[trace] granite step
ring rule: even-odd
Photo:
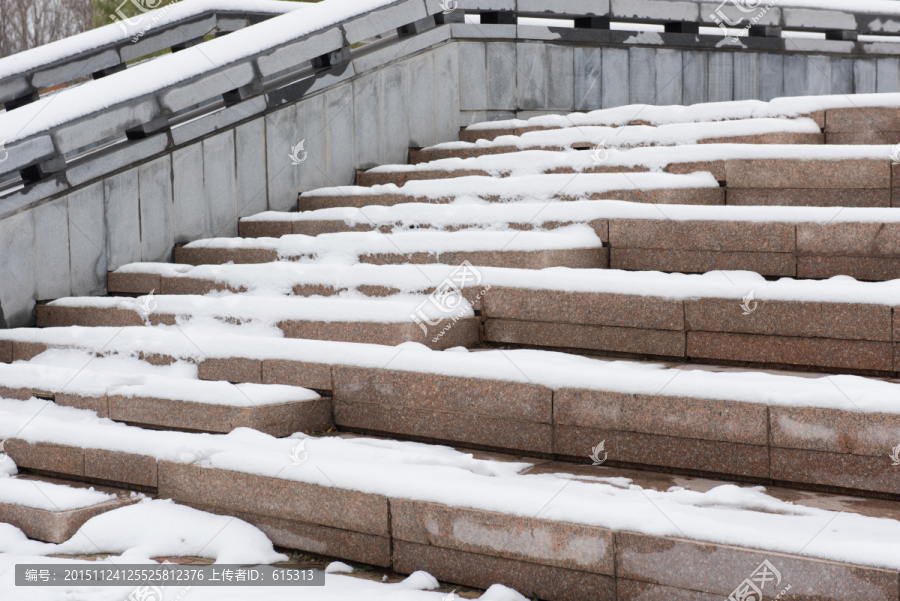
[[[266,328],[281,332],[284,337],[375,344],[393,346],[408,342],[416,342],[437,350],[455,347],[472,347],[480,344],[480,320],[468,303],[451,312],[443,312],[425,296],[398,295],[382,298],[297,298],[238,294],[213,297],[193,295],[156,295],[135,299],[124,297],[77,297],[60,299],[36,308],[37,326],[41,328],[74,326],[101,327],[184,325],[194,321],[241,325],[251,328]],[[441,334],[445,324],[443,320],[452,318],[453,327]],[[411,319],[420,312],[424,316],[417,321]]]
[[[409,163],[414,164],[449,158],[467,158],[495,154],[513,153],[525,150],[544,150],[555,151],[617,148],[621,150],[629,148],[653,146],[673,146],[699,144],[825,144],[825,136],[816,122],[811,119],[774,119],[762,118],[703,123],[672,124],[655,127],[642,125],[613,128],[598,126],[578,126],[555,130],[529,132],[514,136],[502,136],[491,141],[481,140],[475,143],[465,142],[447,142],[420,149],[410,149]]]
[[[900,499],[900,488],[888,458],[900,432],[896,401],[900,384],[897,379],[675,363],[615,360],[530,350],[486,350],[475,352],[436,352],[423,349],[232,335],[188,330],[189,339],[179,333],[143,328],[59,328],[12,334],[0,332],[0,340],[12,342],[0,356],[24,359],[52,348],[70,348],[118,357],[139,356],[157,365],[186,360],[198,365],[200,379],[303,386],[333,397],[334,424],[342,430],[546,457],[585,458],[600,441],[606,441],[611,464],[680,473],[713,475],[763,484],[790,483],[791,487]]]
[[[393,441],[350,437],[306,439],[299,454],[296,440],[217,440],[202,461],[176,452],[194,440],[160,440],[156,433],[132,428],[127,450],[112,442],[101,425],[88,424],[94,439],[91,447],[14,438],[9,441],[9,455],[26,470],[43,471],[50,466],[70,479],[95,479],[96,456],[106,454],[103,476],[144,483],[158,496],[211,512],[238,517],[262,529],[276,545],[394,569],[402,574],[424,569],[443,581],[481,588],[496,581],[545,600],[576,601],[642,598],[707,598],[727,596],[766,566],[769,579],[766,593],[785,588],[802,598],[860,601],[875,598],[897,601],[899,572],[843,546],[839,558],[829,546],[849,539],[861,550],[896,529],[900,510],[897,500],[868,500],[779,488],[753,492],[733,482],[669,476],[665,474],[480,453],[469,455],[451,449],[417,445],[415,464],[408,463],[412,448]],[[715,537],[743,526],[762,536],[724,544]],[[429,497],[448,488],[454,491],[453,499],[438,504]],[[818,530],[832,526],[815,544],[803,546]],[[369,482],[361,492],[356,480],[366,474]],[[249,455],[253,458],[237,465],[232,457]],[[801,537],[788,534],[808,523]],[[61,431],[74,426],[56,422]]]
[[[649,206],[617,201],[575,201],[543,203],[521,202],[486,205],[457,204],[443,205],[412,203],[383,207],[328,209],[298,213],[266,212],[241,222],[242,236],[279,236],[292,233],[310,234],[343,230],[395,232],[421,228],[450,231],[472,228],[550,229],[580,223],[591,226],[609,252],[610,269],[699,273],[717,270],[748,270],[767,276],[782,276],[819,279],[842,275],[876,281],[900,278],[900,212],[890,209],[846,209],[819,207],[727,207]]]
[[[556,266],[579,268],[604,268],[608,266],[608,252],[594,230],[589,225],[574,225],[550,231],[529,231],[515,230],[439,232],[426,231],[385,234],[378,232],[347,232],[316,236],[288,235],[278,239],[266,238],[245,239],[219,238],[200,240],[175,248],[174,262],[193,265],[234,263],[241,264],[293,261],[332,263],[400,264],[404,263],[425,264],[431,263],[460,264],[466,261],[475,265],[537,269]]]
[[[520,136],[528,132],[595,126],[620,127],[637,125],[664,126],[675,124],[707,124],[731,120],[768,119],[812,119],[826,135],[826,144],[894,144],[900,136],[900,109],[884,96],[860,96],[834,95],[827,96],[779,98],[769,102],[747,101],[733,101],[695,104],[691,106],[670,106],[634,105],[566,115],[545,115],[524,120],[516,119],[504,121],[478,123],[461,129],[459,139],[466,142],[491,141],[500,136],[511,135]]]
[[[464,159],[446,159],[413,165],[387,165],[357,172],[356,185],[368,187],[391,184],[403,186],[412,181],[429,181],[476,176],[500,178],[508,186],[514,186],[517,177],[544,174],[638,173],[656,171],[679,174],[708,172],[726,188],[725,205],[877,207],[899,206],[900,198],[892,191],[900,186],[900,176],[893,178],[889,146],[865,145],[860,146],[770,145],[763,147],[755,145],[722,144],[716,146],[712,154],[705,145],[641,148],[624,151],[610,150],[606,159],[598,163],[592,158],[591,153],[526,150],[510,155],[489,155]]]
[[[548,174],[518,177],[514,180],[480,176],[471,176],[422,181],[408,181],[401,187],[391,184],[318,189],[302,193],[297,204],[301,211],[347,207],[389,206],[404,203],[445,203],[474,200],[492,202],[529,201],[534,202],[594,200],[618,200],[643,203],[717,205],[725,204],[725,191],[712,174],[703,172],[679,174],[638,172],[640,173],[582,173],[576,178],[566,174]],[[241,228],[249,227],[253,219],[241,220]],[[358,177],[367,178],[366,172],[359,172]]]
[[[81,484],[28,475],[0,478],[0,523],[8,524],[21,530],[28,538],[51,543],[62,543],[70,539],[85,522],[98,515],[135,503],[139,498],[129,491],[101,487],[97,489]]]
[[[0,397],[25,401],[32,398],[51,400],[57,405],[93,411],[99,417],[148,428],[180,431],[226,433],[242,427],[251,428],[277,437],[286,436],[298,431],[326,431],[332,426],[331,398],[303,388],[282,385],[230,384],[226,382],[199,380],[195,377],[173,377],[197,371],[193,365],[156,367],[134,359],[109,359],[75,351],[51,350],[30,360],[0,365]]]

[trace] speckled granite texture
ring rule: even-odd
[[[95,505],[79,509],[66,511],[51,511],[15,505],[0,503],[0,522],[8,524],[20,529],[28,538],[53,543],[61,543],[71,538],[83,524],[93,517],[115,509],[129,505],[136,501],[126,496],[123,496]]]
[[[898,573],[880,569],[849,566],[842,564],[770,552],[754,551],[721,545],[619,532],[616,536],[616,577],[660,584],[715,594],[726,597],[757,569],[766,559],[782,574],[781,586],[792,585],[787,597],[812,601],[851,601],[896,600],[898,596]],[[780,589],[774,593],[771,580],[764,592],[765,598],[773,598]]]
[[[866,159],[820,160],[782,159],[732,159],[726,161],[726,177],[729,188],[810,189],[886,189],[891,187],[891,166],[886,156],[884,160]]]

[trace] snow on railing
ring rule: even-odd
[[[101,77],[124,69],[126,63],[168,48],[180,48],[201,41],[204,35],[234,31],[266,19],[293,11],[306,6],[301,3],[271,0],[184,0],[130,18],[115,14],[109,16],[111,24],[0,59],[0,101],[9,110],[38,99],[38,91],[88,76]]]

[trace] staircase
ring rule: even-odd
[[[298,197],[298,213],[266,212],[240,220],[240,237],[199,240],[176,248],[175,263],[133,263],[108,274],[109,296],[64,298],[37,307],[37,329],[0,330],[0,440],[20,470],[53,486],[85,482],[107,487],[52,532],[25,531],[46,541],[95,514],[127,503],[127,491],[141,491],[217,514],[236,516],[262,529],[276,545],[408,573],[423,569],[446,582],[483,589],[498,582],[545,600],[702,600],[730,595],[767,562],[780,573],[761,593],[775,597],[787,583],[795,599],[900,599],[900,573],[894,559],[867,552],[900,529],[900,483],[893,449],[900,441],[900,259],[900,175],[883,132],[900,131],[898,108],[814,109],[793,118],[749,115],[743,102],[699,108],[649,108],[622,121],[624,109],[469,127],[457,142],[410,150],[410,164],[377,167],[357,174],[357,186],[313,190]],[[26,511],[0,503],[0,520],[24,524],[37,519]]]

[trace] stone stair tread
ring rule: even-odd
[[[23,435],[11,441],[10,455],[27,467],[36,454],[51,452],[39,425],[51,425],[69,440],[52,451],[89,455],[101,450],[131,462],[146,461],[157,467],[157,495],[216,513],[238,516],[261,527],[278,545],[297,531],[308,533],[304,545],[333,556],[389,566],[392,542],[397,570],[412,552],[465,557],[470,561],[511,560],[521,569],[570,570],[606,586],[623,577],[686,589],[685,576],[677,568],[686,552],[692,555],[691,589],[724,595],[766,560],[790,578],[794,594],[821,595],[848,581],[888,594],[896,585],[899,567],[890,554],[877,552],[899,527],[896,501],[862,500],[824,494],[769,493],[758,488],[683,478],[663,492],[666,478],[646,474],[633,481],[625,471],[514,458],[474,456],[445,447],[368,438],[334,437],[279,440],[250,432],[220,436],[154,432],[81,420],[77,425],[48,408]],[[9,414],[0,424],[4,436],[27,416]],[[678,559],[649,549],[662,547],[681,551]],[[561,542],[579,540],[577,558]],[[514,542],[526,534],[529,546]],[[129,470],[119,467],[119,475],[129,477]]]
[[[719,181],[725,181],[729,188],[768,189],[891,189],[891,166],[888,160],[893,147],[886,145],[786,145],[718,144],[638,148],[622,151],[611,149],[605,159],[599,163],[587,152],[573,150],[565,151],[524,150],[520,152],[467,158],[450,158],[412,165],[382,165],[357,174],[357,184],[365,186],[392,183],[400,185],[412,180],[430,180],[469,176],[487,176],[505,178],[555,173],[592,173],[666,171],[676,173],[708,171]]]
[[[60,299],[37,308],[37,327],[151,325],[171,325],[207,321],[232,323],[283,332],[286,337],[394,345],[414,341],[436,349],[479,345],[478,325],[472,307],[465,303],[451,312],[443,310],[420,295],[395,295],[388,297],[361,297],[313,298],[266,295],[233,294],[222,296],[176,295],[158,295],[136,299],[125,297],[77,297]],[[428,326],[423,330],[410,316],[420,313],[420,321],[427,323],[455,317],[454,329],[437,338],[444,325]]]
[[[461,263],[464,259],[476,264],[499,264],[503,266],[545,267],[559,265],[574,267],[605,267],[608,263],[608,255],[595,231],[587,225],[576,224],[550,231],[488,230],[473,230],[449,232],[437,231],[412,231],[388,234],[377,232],[344,232],[317,236],[287,235],[280,238],[217,238],[197,240],[175,250],[175,262],[196,264],[225,263],[263,263],[278,260],[296,260],[330,263]]]
[[[492,139],[509,131],[520,131],[595,126],[619,127],[635,124],[662,126],[674,124],[707,123],[731,120],[777,118],[785,119],[812,118],[820,127],[829,131],[855,131],[834,126],[854,118],[871,122],[891,116],[895,125],[900,102],[896,94],[882,94],[832,95],[776,98],[768,102],[749,100],[699,103],[688,106],[661,106],[636,104],[564,115],[543,115],[530,118],[483,122],[468,126],[460,132],[461,139],[473,142],[477,139]],[[826,119],[829,110],[835,118],[829,124]],[[877,122],[874,127],[883,126]]]
[[[760,118],[750,119],[664,125],[660,126],[632,125],[617,127],[581,125],[566,128],[534,131],[513,135],[500,136],[491,140],[479,140],[475,142],[446,142],[426,147],[411,153],[410,162],[414,163],[453,156],[465,157],[491,153],[512,152],[529,149],[566,150],[584,144],[604,148],[628,148],[646,146],[672,146],[709,143],[808,144],[824,144],[825,138],[817,122],[808,118],[789,119]]]
[[[302,211],[328,208],[386,206],[410,202],[447,203],[460,200],[465,201],[477,200],[493,202],[523,201],[540,202],[614,199],[640,203],[716,205],[725,203],[725,193],[714,176],[707,172],[677,174],[665,173],[636,172],[632,173],[582,173],[577,179],[568,174],[542,174],[500,179],[483,175],[463,176],[445,179],[411,180],[400,186],[392,183],[334,188],[321,188],[301,193],[298,204]],[[256,221],[258,217],[252,216],[240,220],[244,228]],[[360,174],[362,179],[372,176],[368,172]]]
[[[237,427],[251,427],[270,434],[283,436],[305,428],[314,431],[327,430],[331,424],[331,400],[311,390],[293,386],[244,383],[235,384],[197,379],[195,366],[182,362],[166,366],[156,366],[128,357],[100,357],[82,350],[52,349],[26,362],[20,360],[12,364],[0,364],[0,395],[25,401],[34,396],[53,400],[57,405],[92,410],[100,417],[162,429],[227,433]]]
[[[67,540],[86,522],[95,516],[136,502],[136,498],[127,491],[102,492],[93,488],[28,476],[0,478],[0,521],[18,528],[29,538],[52,543],[61,543]]]

